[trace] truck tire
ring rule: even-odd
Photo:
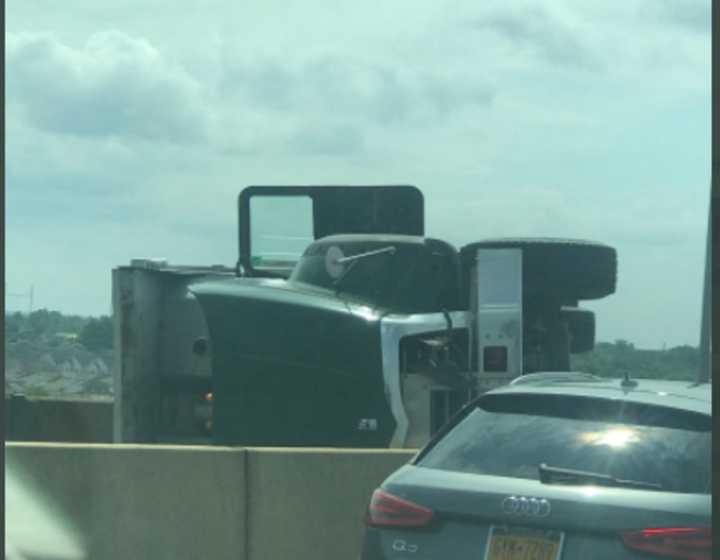
[[[561,307],[561,318],[567,322],[570,339],[570,353],[575,354],[591,351],[594,347],[595,341],[595,315],[592,311],[575,307]]]
[[[469,277],[469,273],[475,258],[476,250],[480,248],[518,248],[523,250],[523,290],[527,297],[539,296],[545,298],[555,296],[565,304],[580,300],[599,299],[614,293],[616,288],[617,260],[616,249],[603,244],[578,240],[531,238],[492,239],[477,242],[464,246],[461,250],[461,258],[465,277]]]

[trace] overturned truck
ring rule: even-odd
[[[116,353],[114,430],[116,442],[170,442],[273,446],[421,447],[460,407],[479,393],[530,372],[570,370],[570,355],[593,349],[595,334],[595,314],[578,306],[580,301],[606,297],[615,291],[617,263],[615,249],[599,243],[550,239],[493,239],[474,242],[457,249],[449,243],[425,236],[423,195],[411,186],[327,186],[319,187],[247,187],[239,196],[239,259],[235,267],[170,266],[162,260],[140,259],[112,271]],[[311,241],[300,253],[267,254],[257,240],[258,211],[268,216],[290,201],[301,201],[307,217],[293,210],[284,219],[309,220]]]

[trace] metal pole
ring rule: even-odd
[[[711,251],[712,231],[712,201],[710,201],[708,216],[708,225],[706,241],[706,254],[702,310],[700,344],[700,364],[698,381],[704,383],[711,381],[712,351],[711,338],[711,277],[712,255]]]

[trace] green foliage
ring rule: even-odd
[[[22,394],[29,397],[46,397],[51,395],[47,388],[40,385],[28,385],[23,389]]]
[[[5,316],[5,336],[6,340],[11,340],[17,338],[20,333],[22,329],[23,321],[23,314],[18,312],[8,315],[7,313]]]
[[[700,363],[699,349],[691,346],[680,346],[664,350],[645,350],[635,348],[633,344],[624,340],[617,340],[613,343],[601,342],[597,344],[592,352],[572,356],[572,368],[605,377],[622,377],[626,371],[633,377],[657,377],[670,379],[691,380],[696,378]],[[80,343],[90,351],[111,350],[113,345],[113,329],[112,318],[108,316],[92,318],[63,314],[59,312],[41,309],[29,314],[17,312],[5,315],[5,341],[26,340],[32,342],[60,344],[51,337],[61,333],[76,334]]]
[[[106,349],[111,349],[113,344],[113,328],[112,319],[107,316],[102,316],[101,318],[90,318],[81,331],[79,336],[79,340],[88,350],[95,351]]]
[[[73,315],[64,315],[57,311],[50,311],[46,309],[40,309],[29,314],[17,312],[5,315],[5,340],[12,340],[16,338],[28,340],[33,340],[54,335],[58,333],[64,333],[79,334],[89,318]]]
[[[635,348],[633,344],[623,340],[617,340],[613,343],[597,343],[593,352],[572,356],[572,369],[595,374],[600,376],[618,378],[623,376],[626,372],[632,377],[643,378],[659,378],[681,380],[693,380],[697,377],[700,364],[700,353],[698,348],[687,346],[681,346],[665,350],[644,350]]]
[[[85,317],[74,315],[65,315],[57,311],[50,311],[46,309],[40,309],[29,314],[17,312],[5,315],[5,341],[10,342],[23,340],[55,346],[62,343],[55,337],[59,335],[77,335],[79,341],[89,350],[103,350],[112,348],[113,332],[112,319],[108,316],[102,316],[97,318]]]

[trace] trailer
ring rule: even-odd
[[[259,446],[414,447],[422,446],[445,422],[477,394],[531,372],[570,370],[570,355],[593,349],[596,317],[578,302],[606,297],[615,291],[617,262],[615,249],[595,242],[549,239],[489,239],[459,247],[425,235],[423,195],[413,186],[252,186],[239,193],[238,262],[233,266],[173,266],[161,259],[137,259],[112,271],[116,359],[115,370],[114,437],[116,442],[161,442]],[[259,239],[258,226],[262,220],[272,229],[297,220],[306,220],[308,240],[276,234],[285,250],[268,252]]]

